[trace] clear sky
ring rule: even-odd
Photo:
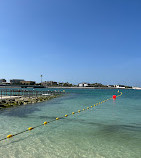
[[[0,78],[6,78],[7,80],[15,78],[20,79],[40,81],[40,75],[43,74],[43,80],[63,81],[73,82],[71,83],[88,82],[92,83],[99,82],[106,84],[123,84],[137,86],[141,86],[141,0],[0,0]]]

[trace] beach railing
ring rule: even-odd
[[[0,89],[0,99],[2,99],[6,97],[6,96],[10,97],[13,96],[17,96],[21,97],[19,96],[26,97],[30,97],[28,98],[32,97],[36,97],[44,95],[52,95],[64,93],[65,92],[60,91],[56,91],[44,90],[41,91],[37,90],[32,89],[34,90],[17,89]]]

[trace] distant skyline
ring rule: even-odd
[[[0,3],[0,79],[4,78],[8,80],[13,79],[19,79],[32,80],[37,82],[41,81],[41,75],[43,75],[42,81],[46,81],[70,82],[76,84],[82,82],[109,84],[121,84],[141,87],[141,75],[140,71],[141,65],[141,8],[141,0],[121,0],[117,1],[109,0],[68,0],[70,1],[62,0],[26,0],[22,1],[16,0],[2,0]]]

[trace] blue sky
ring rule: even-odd
[[[76,83],[83,82],[89,82],[91,83],[100,82],[104,84],[123,84],[137,86],[141,86],[141,17],[141,0],[80,0],[5,0],[1,0],[0,3],[0,78],[6,78],[7,80],[15,78],[20,78],[20,79],[40,81],[40,74],[43,74],[43,80],[50,80]]]

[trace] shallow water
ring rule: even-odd
[[[111,100],[85,111],[48,124],[35,129],[5,140],[0,142],[0,157],[3,158],[39,158],[37,157],[44,158],[80,158],[94,158],[140,158],[141,156],[141,91],[133,90],[122,90],[123,94],[122,96],[116,99],[116,101]],[[40,124],[45,121],[49,121],[61,116],[63,116],[77,110],[85,108],[105,99],[112,97],[113,94],[117,94],[117,90],[84,89],[67,89],[69,93],[62,97],[45,102],[6,109],[0,111],[0,138],[4,138],[9,134],[14,134],[26,129]]]

